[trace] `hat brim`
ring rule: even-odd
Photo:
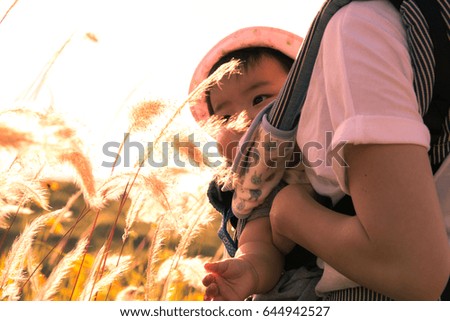
[[[302,43],[303,38],[290,32],[278,28],[259,26],[240,29],[227,36],[217,43],[202,59],[195,70],[189,86],[189,94],[204,80],[208,77],[211,69],[217,61],[230,52],[245,48],[256,47],[265,47],[274,49],[279,51],[291,58],[295,59]],[[205,98],[203,97],[190,106],[191,112],[194,118],[197,122],[208,119],[210,116]]]

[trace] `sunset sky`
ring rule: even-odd
[[[186,97],[191,75],[200,59],[219,40],[239,28],[260,25],[282,28],[304,36],[323,0],[308,0],[248,1],[238,0],[218,1],[196,0],[167,0],[163,1],[141,0],[19,0],[0,25],[0,110],[26,105],[39,109],[52,105],[69,119],[82,127],[81,136],[90,137],[93,150],[101,150],[101,145],[111,137],[109,133],[114,132],[117,137],[122,137],[124,130],[124,114],[133,102],[148,98],[160,98],[180,102]],[[30,100],[28,88],[56,53],[70,38],[61,55],[57,58],[37,99]],[[14,0],[1,0],[0,5],[0,18],[14,2]]]

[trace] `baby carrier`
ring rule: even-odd
[[[414,86],[421,114],[431,136],[429,156],[431,165],[436,178],[441,199],[450,202],[449,188],[450,178],[450,163],[448,155],[450,151],[450,58],[450,4],[448,0],[389,0],[399,10],[405,27],[414,73]],[[285,141],[290,143],[294,142],[297,126],[323,33],[329,20],[337,10],[352,0],[327,0],[312,24],[286,82],[277,100],[259,114],[241,142],[246,148],[240,148],[232,167],[241,188],[233,193],[241,193],[241,197],[232,198],[230,194],[216,194],[212,188],[209,196],[230,198],[224,203],[232,202],[232,211],[227,211],[222,208],[218,208],[222,213],[226,213],[221,231],[224,242],[229,252],[238,245],[224,232],[229,219],[240,222],[236,218],[244,219],[255,206],[247,196],[251,193],[253,185],[251,180],[253,168],[248,166],[249,153],[258,153],[255,142],[262,142],[263,137],[262,133],[270,133],[279,142]],[[272,177],[260,198],[265,198],[281,180],[283,169],[272,167],[261,168],[261,161],[257,169],[259,173],[264,172],[263,177]],[[334,211],[350,215],[355,215],[351,197],[346,195],[333,207]],[[295,144],[283,145],[283,152],[277,151],[280,158],[275,163],[279,165],[291,157]],[[450,300],[450,286],[448,285],[442,296],[442,300]],[[235,199],[249,199],[248,203],[235,204]],[[301,255],[309,255],[306,250],[300,250]]]

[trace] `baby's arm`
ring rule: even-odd
[[[205,264],[205,268],[208,273],[203,280],[203,283],[206,287],[205,300],[245,300],[249,295],[267,292],[275,286],[281,275],[284,263],[284,258],[280,251],[272,244],[272,236],[269,217],[260,217],[247,223],[239,239],[239,247],[235,257],[212,263]]]

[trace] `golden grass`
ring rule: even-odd
[[[4,300],[125,300],[133,299],[148,300],[189,300],[202,298],[202,265],[217,252],[218,243],[216,239],[208,241],[215,249],[208,255],[202,254],[202,245],[196,243],[197,237],[207,232],[216,217],[206,198],[207,184],[214,172],[198,144],[192,141],[192,126],[180,117],[181,106],[164,105],[162,101],[146,101],[137,105],[130,117],[130,127],[135,131],[144,131],[156,140],[169,141],[176,135],[183,146],[173,143],[173,147],[186,163],[186,167],[176,167],[173,163],[163,167],[141,166],[138,160],[132,168],[114,172],[107,178],[100,180],[93,175],[94,170],[75,128],[70,127],[52,108],[40,113],[23,108],[10,110],[0,114],[0,123],[5,130],[0,133],[0,148],[15,155],[13,162],[0,170],[0,204],[4,210],[0,212],[0,251],[0,297]],[[47,177],[42,176],[42,169],[58,168],[64,162],[74,171],[70,178],[77,188],[62,204],[55,208],[50,197],[59,193],[46,188]],[[195,137],[201,144],[210,140],[208,134],[198,128]],[[157,157],[167,157],[159,147],[148,152]],[[97,232],[100,227],[110,230],[106,234]],[[181,183],[188,176],[189,186]],[[30,222],[22,229],[19,222]],[[104,243],[100,249],[97,245],[102,238]],[[13,244],[7,241],[16,236]],[[119,226],[123,233],[116,233]]]
[[[178,105],[159,100],[145,100],[131,107],[128,130],[118,154],[122,153],[125,139],[136,139],[146,146],[145,156],[134,160],[130,168],[113,167],[110,176],[106,178],[97,177],[83,142],[77,137],[77,130],[51,107],[41,112],[29,110],[25,106],[36,99],[55,62],[71,41],[71,36],[58,50],[33,83],[20,98],[22,106],[0,113],[0,151],[12,155],[12,163],[0,163],[0,299],[5,300],[201,300],[203,289],[201,283],[203,264],[222,252],[212,226],[217,220],[217,214],[209,204],[206,194],[209,181],[219,172],[226,172],[226,167],[213,168],[202,147],[223,124],[223,120],[215,119],[204,123],[202,127],[181,117],[181,112],[201,97],[206,90],[219,83],[222,77],[238,71],[239,62],[235,61],[220,68]],[[62,163],[72,170],[67,178],[70,182],[57,184],[43,173],[60,172]],[[155,167],[144,161],[150,157],[168,161],[167,166]],[[229,123],[236,131],[247,125],[243,117]],[[86,39],[95,42],[99,41],[93,33],[86,33]],[[180,167],[173,162],[175,156],[187,166]],[[171,144],[170,153],[165,153],[162,143]],[[145,144],[150,141],[154,143],[150,148]],[[57,189],[64,184],[65,189]]]
[[[12,234],[13,221],[11,215],[32,222],[20,232],[11,246],[2,241],[0,259],[2,270],[0,277],[0,295],[3,300],[106,300],[123,299],[137,293],[142,300],[168,300],[180,297],[180,293],[201,293],[198,285],[200,275],[180,277],[180,266],[190,259],[195,260],[188,253],[191,246],[198,247],[194,240],[213,221],[214,215],[206,200],[206,177],[210,177],[211,171],[206,168],[202,174],[201,168],[136,168],[114,174],[102,181],[94,178],[91,163],[76,140],[76,131],[61,122],[49,121],[44,115],[19,111],[20,117],[29,117],[37,123],[38,136],[30,132],[25,133],[30,139],[18,144],[6,144],[3,148],[17,152],[14,164],[0,172],[0,203],[15,210],[14,214],[5,214],[2,234]],[[72,180],[79,189],[66,200],[66,204],[50,212],[49,191],[43,188],[43,179],[37,171],[34,178],[26,175],[21,170],[31,154],[38,151],[40,155],[35,155],[41,166],[52,167],[63,161],[75,170]],[[110,233],[101,249],[92,249],[88,246],[104,236],[94,233],[103,214],[108,215]],[[177,180],[185,175],[203,175],[202,183],[196,188],[183,191],[182,187],[177,186]],[[149,229],[140,236],[147,249],[138,249],[126,244],[136,238],[135,224],[145,223]],[[87,217],[95,217],[83,234],[79,233],[78,245],[71,249],[68,241]],[[86,207],[76,214],[78,218],[64,219],[65,215],[73,212],[74,203],[81,193]],[[196,148],[194,156],[185,154],[186,158],[202,159],[201,150]],[[119,220],[123,220],[123,234],[115,236]],[[56,239],[51,247],[43,246],[39,240]],[[22,213],[26,209],[35,214],[27,220]],[[117,206],[114,213],[108,208],[113,205]],[[138,258],[125,253],[136,254]]]

